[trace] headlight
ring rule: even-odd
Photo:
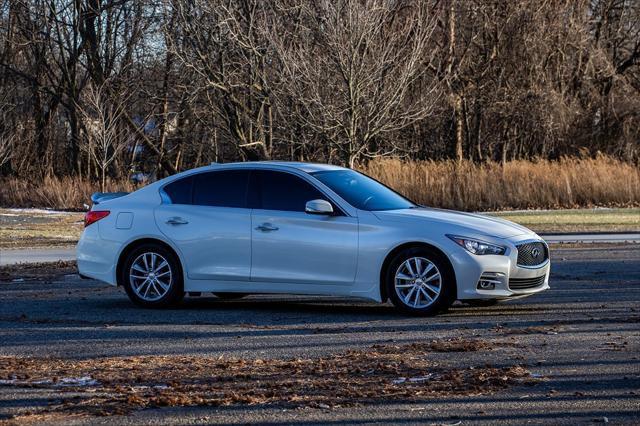
[[[473,239],[452,235],[448,235],[446,236],[452,240],[472,254],[481,255],[503,255],[506,251],[506,247],[491,244],[481,241]]]

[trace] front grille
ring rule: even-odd
[[[540,276],[532,278],[511,278],[509,281],[509,288],[513,290],[517,290],[533,288],[543,285],[545,280],[545,275]]]
[[[531,242],[517,245],[518,253],[517,266],[537,266],[543,264],[548,258],[548,247],[542,242]]]

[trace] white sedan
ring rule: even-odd
[[[145,307],[164,307],[178,302],[186,293],[211,292],[222,298],[238,298],[248,294],[285,293],[291,294],[349,296],[384,302],[390,299],[399,310],[412,314],[427,315],[444,311],[456,300],[491,303],[497,300],[529,296],[547,289],[550,270],[549,251],[544,241],[529,229],[507,221],[475,214],[428,208],[417,205],[378,182],[354,170],[328,165],[281,162],[252,162],[205,166],[172,176],[130,193],[94,194],[92,209],[86,214],[84,231],[77,247],[78,268],[81,275],[124,287],[132,302]]]

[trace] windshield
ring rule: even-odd
[[[372,211],[403,209],[416,207],[416,205],[399,194],[373,179],[352,170],[335,170],[331,171],[322,171],[310,173],[316,178],[357,209]]]

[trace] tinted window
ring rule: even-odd
[[[330,188],[353,206],[359,209],[368,211],[385,210],[403,209],[415,207],[416,205],[399,194],[373,179],[352,170],[335,170],[333,171],[324,171],[311,173],[312,175]]]
[[[254,181],[257,191],[257,198],[256,202],[257,208],[269,210],[292,211],[304,212],[306,203],[309,201],[319,199],[327,199],[324,195],[310,184],[302,179],[289,173],[270,171],[254,171]]]
[[[227,171],[223,171],[203,173],[196,175],[194,179],[193,196],[193,204],[208,206],[233,207],[238,207],[242,208],[246,207],[246,194],[248,182],[248,171],[238,170],[231,170]]]
[[[164,187],[164,191],[168,196],[173,204],[191,204],[192,186],[193,177],[191,176],[185,178],[177,180],[169,184]]]

